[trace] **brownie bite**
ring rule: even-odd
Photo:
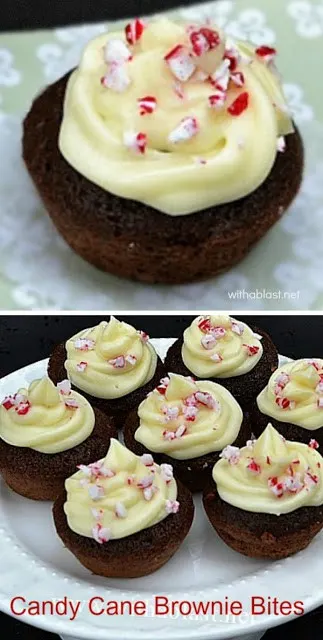
[[[216,28],[197,26],[190,30],[169,20],[144,25],[137,39],[129,41],[127,32],[103,35],[89,43],[78,67],[48,87],[36,97],[24,121],[23,156],[26,166],[47,211],[58,231],[73,250],[91,264],[112,274],[150,283],[177,283],[192,282],[217,275],[237,264],[280,218],[298,193],[303,173],[303,146],[300,134],[291,119],[279,80],[269,64],[276,52],[265,55],[263,48],[235,42],[226,47],[226,35]],[[202,38],[207,49],[198,53],[195,42]],[[147,53],[154,72],[147,74]],[[93,66],[88,74],[89,59]],[[178,47],[169,46],[178,40]],[[184,61],[176,57],[183,54]]]
[[[242,449],[228,448],[224,450],[220,461],[215,464],[212,474],[213,478],[203,495],[203,502],[206,513],[214,529],[227,545],[236,551],[250,557],[276,560],[285,558],[307,547],[313,538],[323,528],[323,459],[316,450],[302,443],[287,441],[269,424],[262,435]]]
[[[163,475],[163,468],[158,466],[150,459],[140,459],[129,451],[119,442],[112,440],[111,446],[105,459],[91,476],[85,474],[83,469],[67,481],[65,490],[56,500],[53,509],[54,522],[58,534],[64,544],[88,570],[95,574],[107,577],[132,578],[147,575],[154,572],[166,563],[178,549],[190,530],[194,514],[194,507],[190,492],[170,475]],[[88,484],[83,484],[83,502],[81,508],[77,508],[77,493],[75,489],[81,480],[87,480]],[[122,493],[120,487],[123,482],[125,486]],[[98,487],[102,488],[102,493],[98,492]],[[92,509],[86,508],[92,504]]]
[[[241,322],[227,316],[200,316],[193,321],[192,325],[185,330],[183,337],[178,338],[169,349],[165,361],[166,370],[186,376],[192,376],[197,380],[208,379],[226,388],[233,395],[244,411],[250,411],[253,407],[257,396],[267,383],[269,378],[278,366],[278,352],[269,335],[260,328],[248,326]]]
[[[60,393],[49,379],[44,378],[31,383],[28,390],[22,389],[16,394],[4,399],[0,408],[0,471],[7,485],[17,493],[25,497],[36,500],[54,500],[63,491],[65,479],[75,471],[80,462],[88,464],[104,455],[112,437],[117,433],[113,421],[97,409],[93,410],[87,401],[80,394],[70,391],[67,381],[61,386],[65,393]]]

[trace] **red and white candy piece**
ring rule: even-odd
[[[318,394],[323,394],[323,380],[321,380],[316,387],[315,392]]]
[[[152,114],[156,109],[157,105],[157,99],[153,96],[146,96],[137,100],[140,115]]]
[[[15,412],[16,411],[18,415],[26,415],[29,411],[31,408],[30,402],[28,400],[24,402],[20,402],[15,408]]]
[[[262,46],[257,47],[255,51],[256,55],[260,58],[266,63],[268,64],[268,63],[272,62],[277,54],[277,50],[276,49],[266,45],[262,45]]]
[[[176,437],[175,433],[173,431],[165,430],[164,429],[162,436],[163,434],[163,439],[167,441],[171,441],[175,439]]]
[[[215,400],[211,394],[206,392],[199,391],[195,393],[196,400],[201,404],[206,407],[210,409],[217,410],[219,409],[219,403]]]
[[[146,150],[147,142],[147,135],[142,132],[137,133],[133,132],[125,132],[123,138],[124,143],[127,148],[133,151],[138,154],[144,154]]]
[[[141,457],[141,461],[145,466],[150,467],[154,465],[154,460],[151,454],[143,454]]]
[[[140,337],[142,341],[143,342],[145,343],[149,341],[149,336],[146,332],[139,330],[141,331],[138,331]]]
[[[104,58],[107,63],[123,63],[131,59],[132,55],[126,44],[120,39],[110,39],[106,44],[104,51]]]
[[[180,505],[178,501],[174,500],[175,501],[170,500],[166,500],[165,507],[167,515],[168,514],[175,514],[178,512],[179,508]]]
[[[77,371],[81,373],[85,371],[88,365],[88,363],[84,361],[82,361],[78,363],[77,362],[76,367]]]
[[[79,338],[74,341],[74,348],[78,350],[84,351],[88,351],[94,349],[95,343],[95,341],[91,339],[85,338]]]
[[[193,422],[195,421],[198,414],[198,408],[195,406],[184,406],[183,409],[183,415],[185,419],[186,420],[184,421]]]
[[[133,45],[140,40],[141,37],[145,28],[145,23],[141,20],[137,18],[131,22],[126,25],[125,29],[125,33],[127,41],[130,45]]]
[[[137,484],[137,487],[140,489],[145,489],[152,486],[153,482],[153,475],[148,475],[150,476],[145,476],[141,478]]]
[[[218,109],[218,110],[222,109],[225,103],[227,96],[226,92],[223,91],[219,89],[211,95],[210,95],[208,99],[209,103],[209,106],[214,109]]]
[[[136,356],[132,355],[133,354],[129,354],[125,356],[125,362],[129,363],[132,367],[133,366],[136,364],[137,360]]]
[[[101,85],[118,93],[122,93],[126,91],[131,82],[127,69],[125,64],[118,63],[112,62],[106,74],[101,78]]]
[[[285,137],[283,136],[279,136],[277,140],[277,151],[282,153],[285,152],[286,148],[286,144]]]
[[[70,409],[76,409],[80,406],[79,405],[75,398],[66,398],[64,402],[65,402],[65,406]]]
[[[243,326],[235,322],[232,322],[231,324],[231,328],[232,332],[240,336],[243,334],[244,330]],[[256,334],[254,334],[254,337],[256,337]]]
[[[99,461],[86,465],[78,465],[77,468],[83,472],[87,477],[97,478],[102,477],[108,477],[110,478],[115,476],[115,472],[108,468],[104,466],[103,461]]]
[[[2,406],[7,410],[15,406],[15,400],[13,396],[6,396],[2,402]]]
[[[233,116],[236,117],[241,115],[248,108],[249,104],[249,94],[248,92],[244,92],[240,94],[228,108],[228,112]]]
[[[189,396],[188,396],[183,400],[183,404],[186,406],[193,407],[191,406],[196,407],[198,403],[198,402],[196,398],[195,393],[194,393]]]
[[[110,359],[108,362],[109,365],[113,366],[113,368],[117,369],[126,367],[125,366],[125,357],[122,355],[120,355],[113,359]]]
[[[219,363],[223,361],[223,357],[218,353],[214,353],[216,354],[212,354],[210,359],[214,362],[217,363]]]
[[[308,446],[313,449],[317,449],[319,448],[319,444],[315,439],[311,439]]]
[[[195,64],[190,53],[187,48],[182,45],[178,45],[167,53],[164,59],[169,68],[172,73],[180,82],[184,82],[188,81],[193,74],[196,68]]]
[[[188,117],[183,118],[177,127],[170,133],[168,138],[170,142],[176,144],[182,142],[188,141],[193,137],[199,132],[199,126],[198,122],[196,118],[191,116],[186,116]]]
[[[236,72],[232,72],[230,76],[231,81],[238,87],[243,87],[245,83],[244,73],[237,71]]]
[[[103,486],[99,485],[95,484],[97,485],[91,485],[88,487],[88,491],[90,498],[94,501],[101,499],[103,496],[104,498],[104,490]]]
[[[284,483],[281,481],[276,477],[272,477],[268,479],[268,487],[271,492],[278,498],[282,497],[284,493],[285,489]]]
[[[319,397],[317,401],[317,406],[319,409],[323,409],[323,397]]]
[[[292,476],[289,476],[284,479],[284,488],[286,492],[293,493],[297,493],[304,488],[304,483],[301,481],[300,474],[298,473]]]
[[[128,514],[127,515],[127,510],[124,504],[125,503],[119,502],[116,503],[115,508],[115,513],[118,518],[126,518]]]
[[[226,334],[226,330],[224,327],[218,326],[213,326],[212,328],[211,326],[211,331],[215,338],[220,339],[218,338],[223,338]]]
[[[238,463],[240,459],[240,450],[237,446],[227,445],[223,450],[220,455],[220,458],[226,459],[229,463],[229,464],[234,465]]]
[[[143,491],[143,494],[144,498],[146,501],[150,501],[152,498],[157,489],[157,488],[153,486],[148,486],[150,487],[146,487]]]
[[[257,354],[258,354],[260,347],[255,345],[251,345],[245,344],[243,346],[246,348],[248,356],[251,357]]]
[[[167,387],[168,386],[170,381],[169,377],[165,377],[160,380],[160,383],[157,388],[156,386],[156,391],[162,395],[165,395]]]
[[[304,475],[304,480],[305,488],[308,490],[312,488],[319,483],[319,479],[317,475],[312,473],[309,467],[308,469]]]
[[[211,50],[218,47],[220,45],[221,41],[219,33],[216,31],[206,27],[203,27],[198,30],[194,30],[190,32],[190,39],[192,47],[193,52],[195,56],[199,57]]]
[[[278,407],[284,410],[289,409],[294,409],[296,405],[295,401],[292,401],[290,400],[286,397],[276,397],[275,401]]]
[[[248,471],[255,475],[259,475],[261,472],[261,466],[253,459],[247,466]]]
[[[199,320],[198,325],[198,327],[202,333],[208,333],[211,329],[211,322],[209,317],[203,317]]]
[[[131,486],[135,484],[136,480],[136,476],[137,475],[133,474],[129,476],[128,475],[127,481],[127,485]]]
[[[165,463],[160,465],[160,471],[162,479],[168,484],[173,478],[173,467],[169,464]]]
[[[211,333],[207,334],[205,334],[201,339],[201,344],[206,350],[210,350],[211,349],[215,346],[216,342],[216,337]]]
[[[93,516],[96,520],[101,520],[104,514],[104,513],[103,509],[99,509],[91,508],[91,512]]]
[[[59,391],[62,395],[66,395],[66,396],[70,395],[71,391],[71,384],[69,380],[67,379],[57,383],[57,387]]]
[[[229,61],[229,68],[231,72],[235,72],[239,64],[241,56],[240,56],[239,52],[236,48],[232,46],[232,47],[226,49],[224,55],[224,59]]]
[[[184,425],[180,425],[176,431],[175,434],[175,438],[179,439],[185,435],[187,431],[187,427]]]
[[[175,93],[177,97],[181,100],[183,100],[185,99],[185,95],[184,90],[181,83],[175,81],[173,84],[174,93]]]
[[[230,79],[230,72],[229,68],[230,64],[230,60],[224,59],[216,71],[212,74],[211,79],[211,83],[220,91],[225,92],[227,91]]]
[[[162,406],[162,411],[165,417],[164,420],[166,422],[170,422],[177,419],[179,415],[179,408],[176,406]]]
[[[98,523],[93,527],[92,532],[93,538],[100,544],[102,544],[109,541],[111,537],[111,533],[109,529],[108,528],[104,528],[100,523]]]
[[[287,384],[290,380],[290,376],[286,373],[282,372],[275,380],[275,387],[274,391],[276,395],[279,395],[280,391],[284,389]]]

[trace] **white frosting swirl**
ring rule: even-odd
[[[209,381],[203,381],[195,382],[190,378],[171,373],[166,388],[163,384],[152,392],[139,406],[138,413],[140,420],[140,425],[135,434],[135,439],[152,452],[164,453],[175,459],[184,460],[198,457],[212,452],[219,451],[227,444],[232,444],[237,438],[243,418],[242,410],[231,394],[224,387]]]
[[[302,427],[310,431],[318,429],[323,427],[323,359],[317,359],[313,360],[305,359],[290,362],[277,369],[272,375],[267,385],[259,395],[256,401],[261,412],[281,422],[288,422]]]
[[[120,398],[145,385],[153,378],[157,364],[157,356],[155,350],[147,340],[148,336],[146,336],[127,323],[121,322],[112,316],[108,322],[103,321],[95,327],[83,330],[68,340],[66,344],[67,358],[65,366],[69,378],[76,387],[97,398],[110,399]]]
[[[262,357],[263,351],[260,336],[256,334],[244,323],[228,316],[217,316],[200,316],[184,331],[184,342],[182,348],[182,358],[185,365],[191,372],[201,378],[228,378],[243,375],[252,370]]]
[[[315,449],[308,445],[302,443],[287,441],[269,424],[258,440],[252,441],[240,450],[234,447],[227,447],[222,453],[222,459],[217,462],[213,469],[213,478],[216,483],[219,495],[226,502],[243,510],[258,513],[265,513],[278,515],[288,513],[305,506],[321,506],[323,502],[323,458]]]
[[[5,398],[0,408],[0,436],[4,441],[13,446],[30,448],[46,454],[52,454],[68,450],[85,441],[93,431],[95,420],[94,412],[90,404],[78,393],[69,390],[69,384],[65,385],[66,393],[61,393],[47,377],[31,382],[28,389],[20,389],[16,395]]]
[[[124,538],[156,524],[178,509],[176,481],[173,479],[170,465],[159,466],[153,463],[151,456],[139,458],[115,439],[111,439],[110,445],[106,458],[86,467],[80,466],[80,470],[65,481],[67,497],[64,507],[69,527],[79,535],[95,539],[100,543],[113,539]]]

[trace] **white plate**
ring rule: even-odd
[[[101,596],[106,600],[144,600],[152,608],[154,595],[166,595],[172,600],[204,601],[229,599],[242,601],[245,614],[241,618],[189,616],[163,617],[95,616],[90,614],[85,604],[74,622],[55,616],[35,617],[24,615],[21,620],[59,634],[98,640],[139,640],[163,639],[174,640],[230,638],[260,630],[287,621],[286,617],[248,616],[250,596],[276,597],[282,600],[303,600],[307,611],[323,602],[322,572],[323,568],[323,535],[318,535],[306,550],[282,562],[269,562],[249,559],[229,549],[217,536],[204,514],[199,495],[195,498],[196,514],[192,529],[175,557],[157,572],[144,578],[128,580],[106,579],[91,575],[62,544],[55,531],[51,514],[51,504],[27,500],[15,494],[0,481],[0,609],[10,614],[9,602],[15,595],[24,595],[27,600],[55,600],[63,597],[86,602],[95,595]],[[3,378],[0,383],[1,397],[45,373],[47,360],[30,365]],[[162,357],[172,341],[162,339],[155,342]]]

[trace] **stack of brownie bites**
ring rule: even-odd
[[[53,514],[57,533],[66,547],[93,573],[108,577],[137,577],[151,573],[166,563],[178,549],[190,530],[194,514],[192,493],[202,491],[205,512],[218,535],[235,551],[251,557],[274,559],[287,557],[306,547],[323,526],[323,460],[318,450],[323,438],[323,360],[317,359],[289,362],[279,367],[277,351],[270,337],[263,331],[228,316],[199,316],[170,347],[163,363],[145,333],[113,317],[66,339],[66,343],[57,345],[49,359],[48,375],[4,398],[0,407],[0,470],[7,486],[28,499],[54,501]],[[125,445],[117,439],[121,434]]]

